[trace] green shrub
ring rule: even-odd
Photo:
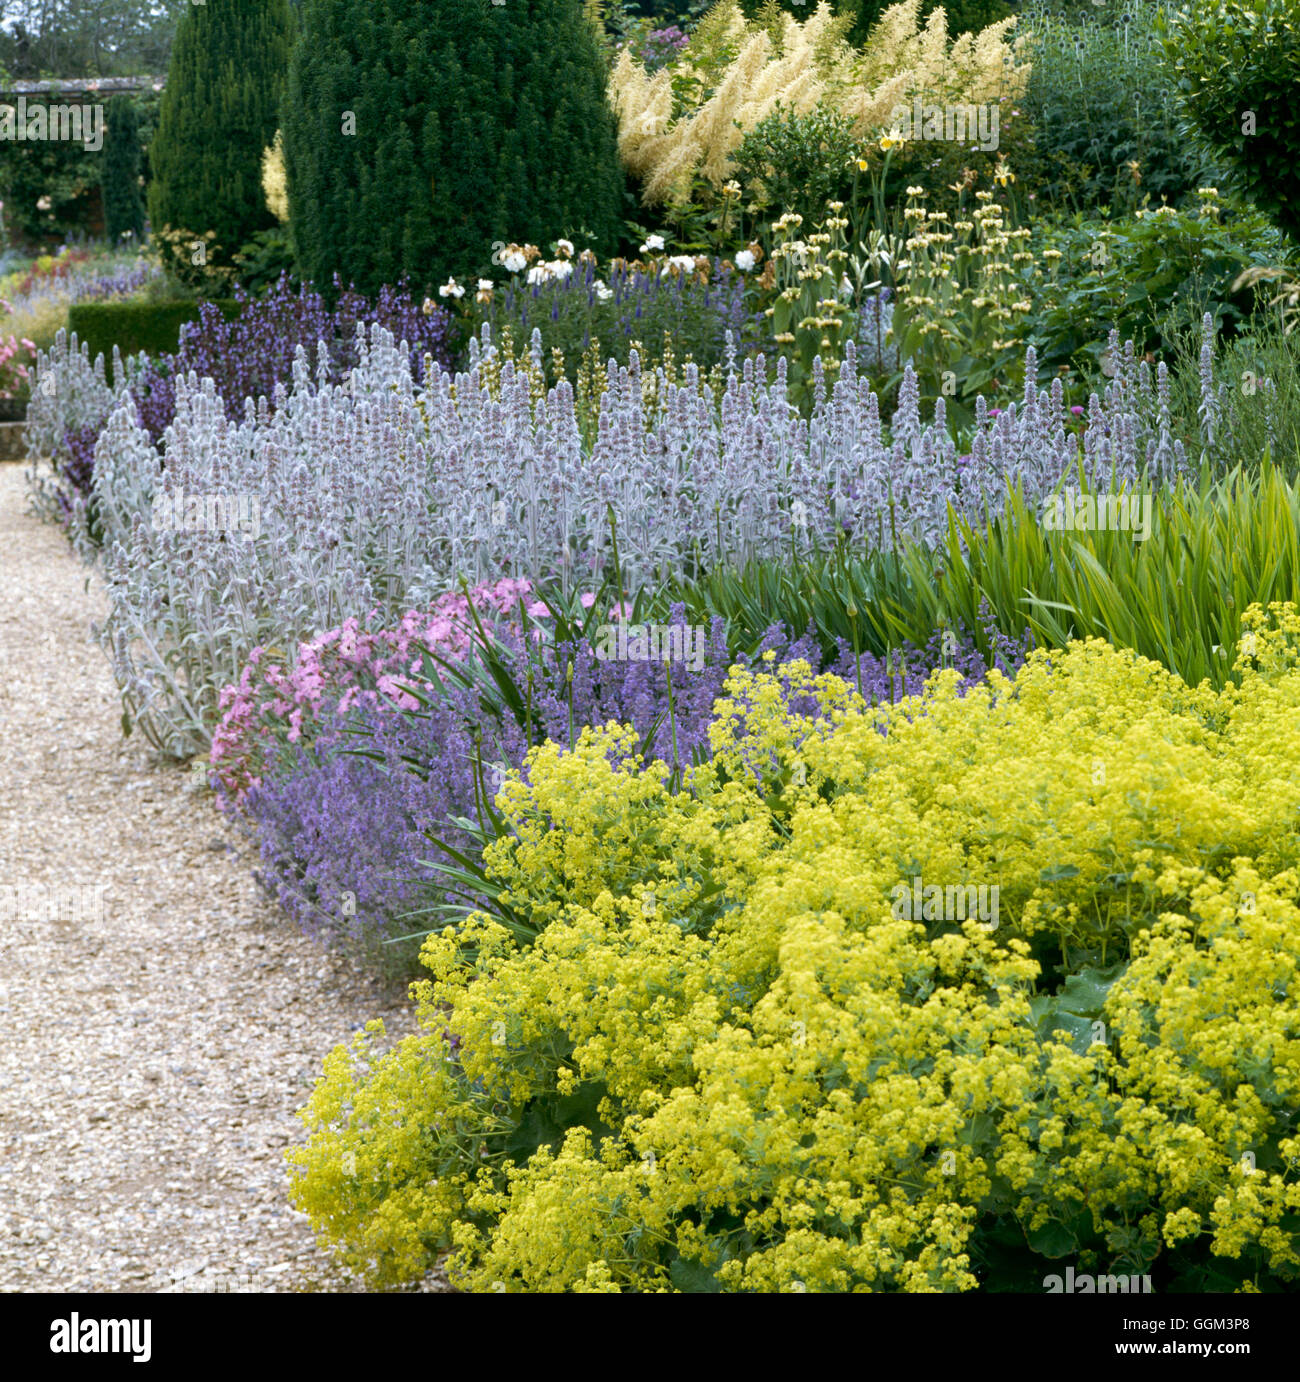
[[[404,277],[427,292],[450,276],[471,277],[487,271],[493,241],[546,244],[562,236],[605,254],[614,247],[623,213],[624,182],[615,147],[615,121],[605,99],[606,67],[579,0],[513,0],[506,6],[447,0],[306,0],[284,110],[283,139],[293,235],[301,273],[318,284],[329,284],[336,271],[366,294]]]
[[[530,943],[482,914],[426,942],[419,1032],[381,1055],[367,1032],[332,1054],[304,1116],[311,1141],[290,1152],[296,1202],[350,1265],[383,1282],[416,1279],[449,1247],[453,1282],[482,1292],[1043,1290],[1066,1257],[1082,1272],[1151,1275],[1157,1291],[1250,1289],[1300,1280],[1300,1190],[1289,1171],[1300,1154],[1292,1113],[1300,1096],[1300,878],[1300,618],[1294,609],[1246,612],[1241,688],[1195,691],[1153,664],[1095,642],[1032,659],[1017,676],[959,696],[953,671],[898,707],[867,710],[843,683],[796,662],[765,675],[737,668],[715,712],[713,758],[670,792],[665,764],[640,765],[629,729],[589,731],[570,754],[546,744],[497,797],[509,829],[486,853],[488,874],[538,934]]]
[[[57,244],[67,237],[87,233],[92,215],[102,153],[89,151],[84,144],[72,140],[4,141],[0,168],[0,199],[3,203],[4,233],[9,240],[34,246]]]
[[[180,329],[186,323],[199,320],[199,306],[197,301],[165,303],[127,302],[74,304],[68,310],[68,331],[89,346],[91,360],[103,353],[111,377],[112,348],[118,347],[124,360],[128,355],[143,353],[151,357],[174,353],[178,347]],[[224,316],[233,320],[239,313],[237,302],[224,300],[217,303]]]
[[[747,133],[734,156],[735,177],[752,200],[756,210],[776,218],[786,212],[796,212],[810,225],[825,218],[829,201],[850,202],[855,181],[851,161],[859,145],[851,120],[826,105],[818,105],[805,116],[779,106]]]
[[[284,274],[288,274],[292,282],[295,278],[295,262],[290,234],[286,226],[278,226],[258,233],[236,256],[236,277],[238,282],[252,293],[259,294],[275,286]]]
[[[33,245],[53,245],[89,235],[93,232],[98,190],[110,145],[91,151],[84,143],[68,140],[6,140],[0,160],[0,201],[4,202],[0,240]],[[129,99],[137,114],[140,145],[146,150],[153,136],[160,94],[150,88],[134,92]]]
[[[1230,164],[1257,205],[1269,213],[1292,239],[1300,242],[1300,107],[1295,99],[1300,87],[1300,15],[1295,0],[1217,0],[1176,11],[1161,27],[1167,59],[1176,73],[1187,117],[1210,148]]]
[[[117,95],[108,103],[106,136],[101,183],[106,235],[111,244],[117,245],[125,234],[139,242],[144,234],[144,200],[141,190],[142,153],[139,135],[139,118],[134,103],[125,95]]]
[[[186,7],[179,23],[150,158],[153,177],[148,202],[152,230],[186,230],[199,238],[209,232],[226,266],[234,252],[257,232],[276,225],[262,189],[262,156],[274,138],[291,43],[291,14],[287,0],[224,0],[220,3]]]
[[[1204,189],[1197,209],[1143,208],[1129,216],[1106,221],[1075,219],[1065,226],[1044,225],[1038,249],[1056,263],[1035,304],[1028,331],[1043,366],[1053,368],[1067,363],[1094,376],[1107,331],[1115,328],[1124,340],[1133,339],[1139,352],[1171,357],[1182,332],[1198,330],[1203,315],[1209,311],[1217,328],[1231,334],[1245,327],[1259,297],[1253,288],[1235,286],[1245,269],[1277,263],[1287,248],[1285,240],[1261,214],[1225,204],[1212,189]]]

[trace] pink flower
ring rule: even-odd
[[[590,609],[595,602],[596,597],[594,593],[587,592],[580,595],[580,603],[584,609]]]
[[[218,775],[226,789],[239,800],[274,761],[286,737],[292,743],[311,741],[317,723],[332,706],[343,713],[359,704],[380,705],[386,699],[407,710],[419,708],[410,686],[419,683],[426,652],[453,659],[463,657],[471,644],[473,612],[490,624],[497,615],[517,623],[521,599],[528,617],[543,617],[551,613],[543,601],[532,598],[532,583],[520,578],[508,577],[476,587],[468,597],[457,591],[447,592],[426,609],[406,610],[392,627],[376,627],[379,611],[372,611],[364,621],[354,617],[299,644],[292,671],[276,660],[281,655],[260,647],[253,650],[236,685],[222,689],[219,700],[223,715],[214,735],[214,762],[222,763]]]

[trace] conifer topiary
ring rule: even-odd
[[[142,167],[142,152],[139,134],[139,119],[134,103],[129,97],[119,94],[110,99],[107,109],[107,127],[101,176],[101,188],[106,234],[111,243],[116,244],[128,233],[140,241],[144,230],[144,199],[140,183]]]
[[[605,253],[613,249],[622,220],[625,183],[617,155],[615,122],[606,100],[606,66],[580,0],[371,0],[304,0],[283,113],[283,139],[292,226],[300,272],[321,287],[337,273],[369,294],[404,277],[423,289],[488,270],[494,242],[547,244],[562,236]]]
[[[151,225],[155,233],[168,227],[201,236],[212,231],[213,261],[227,263],[256,233],[276,225],[262,190],[262,156],[274,137],[292,43],[292,22],[288,0],[214,0],[186,8],[179,23],[150,157],[152,177],[148,201]]]

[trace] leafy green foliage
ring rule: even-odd
[[[793,210],[810,223],[823,217],[828,201],[850,199],[854,178],[849,164],[858,144],[850,120],[824,104],[803,115],[778,107],[746,134],[735,156],[735,177],[752,198],[757,209],[777,215]]]
[[[1148,194],[1153,201],[1183,202],[1200,184],[1221,182],[1214,159],[1193,145],[1184,128],[1173,71],[1165,61],[1157,30],[1155,0],[1132,0],[1121,9],[1084,7],[1062,15],[1058,7],[1037,2],[1027,7],[1021,26],[1031,40],[1032,73],[1021,107],[1035,129],[1033,154],[1013,159],[1018,172],[1041,203],[1088,213],[1105,206],[1117,211],[1132,211]]]
[[[1061,254],[1035,308],[1030,336],[1044,365],[1055,367],[1065,363],[1094,373],[1107,330],[1117,328],[1123,339],[1133,339],[1139,351],[1169,356],[1182,332],[1198,329],[1203,313],[1210,312],[1217,328],[1232,334],[1245,326],[1257,302],[1254,290],[1236,285],[1244,269],[1276,263],[1286,249],[1283,239],[1261,214],[1228,207],[1206,190],[1198,210],[1142,209],[1129,216],[1105,221],[1077,217],[1063,227],[1047,226],[1041,236],[1041,248]]]
[[[106,235],[111,243],[117,244],[123,235],[131,234],[137,241],[142,238],[144,229],[144,202],[140,186],[142,158],[139,134],[139,120],[134,103],[127,97],[119,95],[109,101],[101,183]]]
[[[51,245],[74,231],[88,226],[93,210],[93,195],[98,179],[97,155],[90,154],[83,145],[70,141],[24,142],[20,144],[6,142],[0,168],[0,200],[4,201],[5,234],[11,239]]]
[[[981,629],[981,605],[987,603],[998,629],[1015,638],[1031,628],[1040,645],[1061,648],[1073,638],[1100,637],[1161,663],[1193,686],[1207,678],[1217,687],[1229,681],[1241,614],[1252,601],[1300,600],[1300,484],[1253,455],[1219,481],[1153,494],[1150,537],[1138,542],[1130,530],[1047,530],[1034,510],[1013,493],[1003,517],[984,525],[953,521],[946,549],[936,552],[911,546],[898,553],[857,554],[844,547],[819,559],[796,563],[755,563],[742,572],[716,571],[699,582],[673,581],[660,589],[643,617],[651,619],[679,599],[694,623],[719,615],[729,620],[729,638],[739,645],[777,621],[799,631],[812,626],[828,650],[838,638],[880,655],[893,645],[923,646],[945,628]]]
[[[253,293],[260,294],[280,282],[282,275],[287,273],[292,281],[295,262],[290,233],[286,227],[276,226],[258,233],[236,254],[236,276],[239,283]]]
[[[288,0],[225,0],[220,4],[190,7],[180,22],[160,112],[158,131],[149,155],[154,178],[147,201],[153,230],[182,228],[200,235],[211,231],[224,261],[256,233],[275,225],[261,186],[262,153],[274,138],[290,48],[292,24]]]
[[[4,203],[0,241],[52,247],[69,239],[97,233],[98,191],[105,159],[109,157],[107,136],[104,147],[95,151],[74,140],[5,141],[0,159],[0,198]],[[138,138],[146,151],[155,131],[161,94],[148,86],[130,95],[138,120]],[[93,102],[88,95],[73,91],[66,99]]]
[[[1208,146],[1230,163],[1256,203],[1270,214],[1293,240],[1300,240],[1300,112],[1295,99],[1300,86],[1300,15],[1294,0],[1217,0],[1181,10],[1161,22],[1160,30],[1168,60],[1176,73],[1187,116]]]
[[[546,244],[562,236],[603,253],[614,248],[623,211],[624,181],[615,146],[615,122],[605,100],[606,66],[578,0],[513,0],[504,7],[477,0],[307,0],[292,64],[282,128],[292,224],[300,270],[317,284],[328,284],[336,270],[365,293],[407,276],[415,286],[430,289],[452,275],[467,277],[487,271],[493,241]]]

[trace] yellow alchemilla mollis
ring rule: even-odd
[[[1074,1236],[1080,1260],[1104,1261],[1117,1235],[1139,1234],[1151,1252],[1207,1254],[1241,1279],[1300,1280],[1300,1140],[1290,1123],[1300,1097],[1300,613],[1278,605],[1244,614],[1239,686],[1189,688],[1159,666],[1092,640],[1031,658],[1013,680],[997,673],[963,695],[955,671],[936,672],[921,695],[879,708],[802,662],[733,668],[710,729],[711,756],[673,793],[663,764],[639,764],[629,727],[588,729],[570,753],[545,744],[499,795],[509,831],[486,851],[485,868],[537,934],[530,944],[484,914],[426,941],[417,1033],[385,1052],[381,1027],[334,1051],[304,1115],[310,1141],[292,1153],[295,1201],[348,1262],[384,1281],[410,1280],[451,1247],[456,1282],[476,1291],[669,1291],[707,1280],[725,1290],[965,1291],[980,1285],[978,1235],[1001,1220],[1023,1235]],[[999,890],[993,921],[911,904],[928,886]],[[791,711],[809,697],[819,715]]]

